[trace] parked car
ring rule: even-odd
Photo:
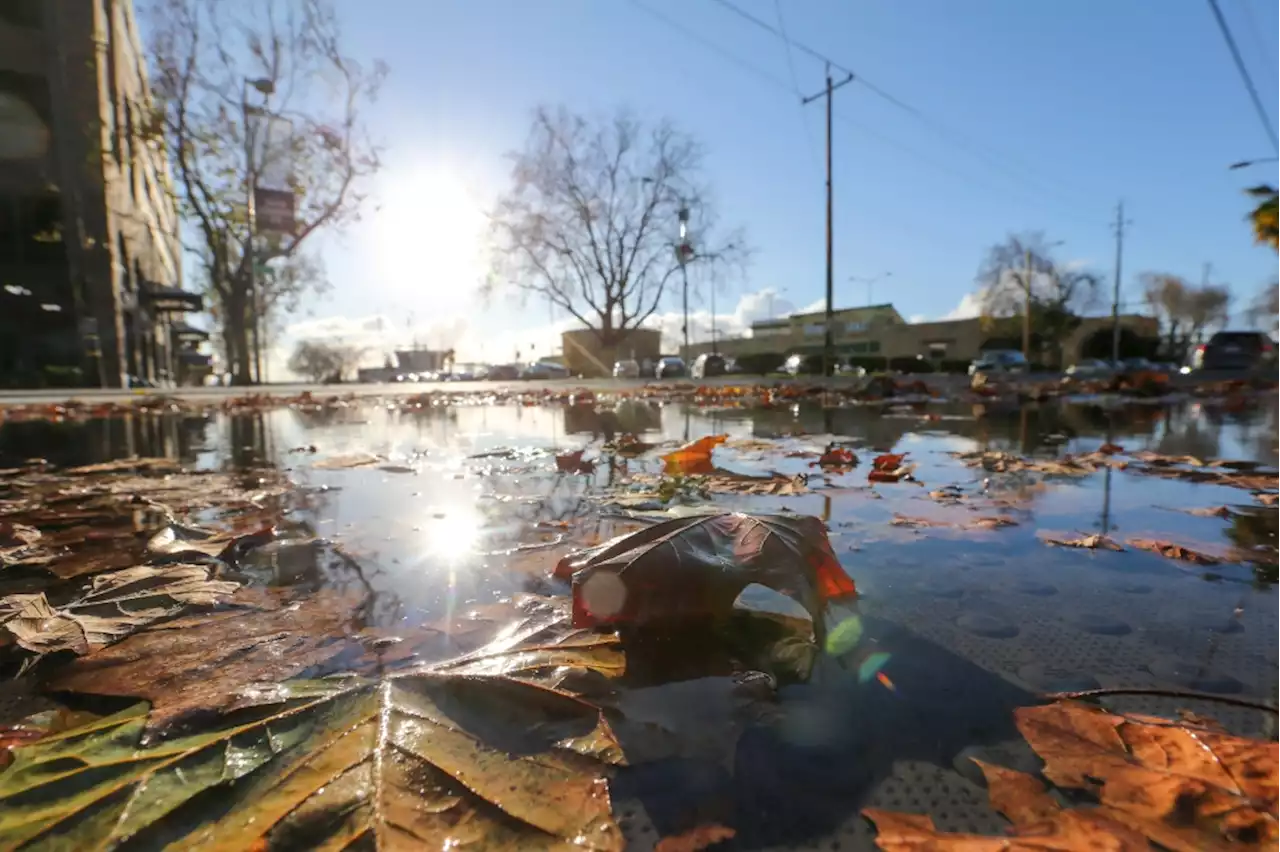
[[[1192,370],[1251,370],[1275,361],[1275,344],[1266,333],[1253,331],[1222,331],[1214,334],[1207,343],[1199,345],[1192,351],[1189,365]]]
[[[613,368],[613,378],[634,379],[639,378],[641,369],[637,361],[633,359],[629,359],[616,362]]]
[[[1146,358],[1137,357],[1124,359],[1119,364],[1119,369],[1126,372],[1146,372],[1162,369]]]
[[[687,373],[687,369],[685,363],[681,358],[673,356],[667,356],[659,359],[655,372],[655,377],[659,379],[675,378],[684,377]]]
[[[1066,375],[1076,378],[1087,378],[1107,375],[1113,372],[1113,366],[1107,361],[1099,359],[1084,359],[1070,366],[1064,371]]]
[[[553,362],[542,361],[526,365],[520,372],[520,378],[526,380],[548,380],[569,378],[569,371],[563,366]]]
[[[691,368],[690,372],[691,378],[700,379],[722,375],[727,372],[727,365],[724,357],[715,353],[702,353],[696,357]]]
[[[502,364],[489,366],[485,374],[484,378],[492,381],[506,381],[517,380],[520,376],[520,370],[518,366],[514,364]]]
[[[979,357],[972,362],[969,367],[969,376],[978,373],[1025,373],[1029,371],[1029,365],[1026,358],[1021,352],[1014,350],[988,350],[980,353]]]

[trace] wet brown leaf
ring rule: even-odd
[[[664,521],[559,562],[555,575],[573,580],[573,623],[577,628],[616,623],[631,624],[716,618],[729,614],[738,595],[751,582],[793,594],[815,617],[823,601],[856,595],[856,588],[832,552],[823,522],[811,516],[730,514],[680,518]]]
[[[319,459],[313,462],[311,466],[315,469],[328,470],[350,469],[375,466],[385,462],[384,458],[376,454],[364,452],[356,452],[331,456]]]
[[[915,528],[944,528],[966,530],[993,530],[1017,525],[1017,521],[1001,516],[984,516],[951,520],[940,518],[932,518],[901,515],[897,513],[891,521],[891,525]]]
[[[1099,807],[1062,808],[1038,780],[1022,773],[978,762],[988,782],[991,804],[1014,824],[1012,837],[987,837],[939,832],[928,817],[870,809],[862,812],[877,825],[877,846],[886,850],[993,852],[1009,850],[1149,850],[1152,844],[1178,852],[1273,848],[1277,837],[1277,781],[1280,747],[1274,742],[1234,737],[1213,726],[1135,715],[1116,715],[1082,703],[1064,702],[1015,710],[1017,727],[1045,764],[1044,775],[1058,786],[1088,790],[1098,798]]]
[[[887,453],[876,456],[872,462],[874,470],[888,472],[895,471],[901,467],[906,456],[906,453],[900,454]]]
[[[727,826],[711,823],[699,825],[680,834],[662,838],[654,848],[654,852],[697,852],[736,837],[736,830]]]
[[[581,474],[588,474],[595,471],[595,461],[583,459],[584,450],[577,450],[554,456],[557,470],[564,473]]]
[[[238,583],[211,579],[211,570],[208,566],[176,564],[157,567],[140,566],[97,576],[84,596],[63,606],[53,607],[43,593],[11,595],[0,600],[0,623],[22,647],[39,655],[67,649],[83,655],[108,645],[155,621],[170,617],[189,606],[210,606],[228,597],[239,587]]]
[[[250,608],[177,618],[80,658],[58,671],[48,684],[52,690],[148,699],[152,705],[149,726],[164,726],[191,713],[227,709],[238,700],[240,691],[252,683],[276,683],[332,658],[343,649],[351,617],[358,600],[325,590],[282,605],[268,594],[266,604],[277,608],[262,612],[257,605],[264,596],[256,590],[243,589],[231,602],[247,602]]]
[[[180,470],[181,466],[177,460],[168,458],[128,458],[64,469],[61,473],[70,476],[83,476],[110,473],[133,472],[163,472]]]
[[[1130,538],[1125,542],[1131,547],[1156,553],[1167,558],[1202,565],[1214,565],[1222,563],[1223,559],[1217,556],[1196,550],[1173,542],[1150,539],[1136,538]]]
[[[1112,539],[1102,534],[1090,534],[1071,537],[1061,536],[1055,533],[1042,532],[1037,534],[1046,544],[1067,547],[1089,549],[1102,549],[1116,551],[1124,551],[1123,547]]]

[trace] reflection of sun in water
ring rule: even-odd
[[[437,312],[441,298],[460,307],[479,283],[483,274],[481,249],[485,220],[481,204],[462,179],[446,170],[422,167],[388,174],[379,192],[381,207],[372,224],[374,256],[379,283],[409,309],[416,302]]]
[[[446,512],[443,517],[435,517],[422,528],[424,539],[424,554],[429,564],[433,563],[443,570],[445,581],[443,590],[445,623],[452,623],[457,603],[457,587],[458,569],[468,558],[477,552],[483,529],[484,517],[472,508],[463,508],[456,511]]]
[[[422,527],[426,537],[425,548],[427,555],[437,560],[443,561],[451,569],[468,556],[476,552],[484,521],[483,516],[471,509],[463,509],[449,512],[442,517],[432,519],[429,525]]]

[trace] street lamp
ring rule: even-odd
[[[676,258],[681,270],[682,280],[682,323],[683,355],[687,358],[689,346],[687,263],[694,258],[694,251],[688,237],[688,225],[690,213],[687,201],[678,191],[670,190],[680,205],[677,212],[679,227],[679,241],[675,247]],[[712,297],[712,328],[713,350],[715,352],[715,330],[714,287]],[[641,177],[640,183],[662,185],[652,177]]]
[[[243,79],[241,103],[246,163],[246,192],[248,235],[245,249],[249,287],[253,308],[253,331],[254,363],[256,382],[261,384],[262,376],[261,345],[261,322],[262,300],[257,281],[255,249],[256,214],[254,194],[256,179],[253,150],[253,137],[249,129],[252,110],[248,102],[249,88],[256,89],[264,99],[274,94],[275,88],[272,80],[264,78],[252,79]]]
[[[893,273],[889,270],[878,275],[866,277],[852,276],[847,280],[852,283],[865,283],[867,287],[867,304],[871,306],[872,302],[873,285],[879,281],[892,277]]]
[[[1229,170],[1236,170],[1267,163],[1276,163],[1279,158],[1273,157],[1241,161],[1234,163],[1229,166]]]

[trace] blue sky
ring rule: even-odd
[[[732,0],[741,8],[775,25],[780,11],[788,35],[833,58],[916,111],[913,115],[857,83],[837,92],[835,132],[835,275],[838,306],[866,303],[867,287],[847,280],[892,271],[874,290],[874,301],[892,301],[904,316],[942,317],[963,308],[986,248],[1010,232],[1037,229],[1064,243],[1061,259],[1086,263],[1112,277],[1114,205],[1123,197],[1131,224],[1125,250],[1124,302],[1139,309],[1138,273],[1160,269],[1198,279],[1209,262],[1214,280],[1232,284],[1240,308],[1276,274],[1276,255],[1250,242],[1243,186],[1275,178],[1275,164],[1230,173],[1232,161],[1274,156],[1204,0],[963,0]],[[392,75],[371,114],[374,132],[388,147],[377,194],[383,208],[364,224],[322,244],[334,290],[291,327],[289,335],[378,333],[391,341],[414,334],[432,345],[457,345],[470,357],[509,359],[508,348],[542,348],[555,318],[545,307],[500,298],[486,305],[477,295],[479,212],[507,183],[506,153],[522,144],[534,105],[557,102],[587,113],[606,113],[626,104],[643,116],[668,117],[706,144],[708,170],[725,221],[744,225],[757,254],[747,276],[720,292],[718,308],[729,328],[761,314],[763,290],[776,292],[775,309],[807,306],[822,297],[824,284],[822,109],[798,105],[784,43],[711,0],[337,0],[353,55],[388,61]],[[1277,5],[1265,0],[1220,0],[1273,118],[1277,112]],[[795,77],[805,94],[822,88],[823,63],[793,51]]]

